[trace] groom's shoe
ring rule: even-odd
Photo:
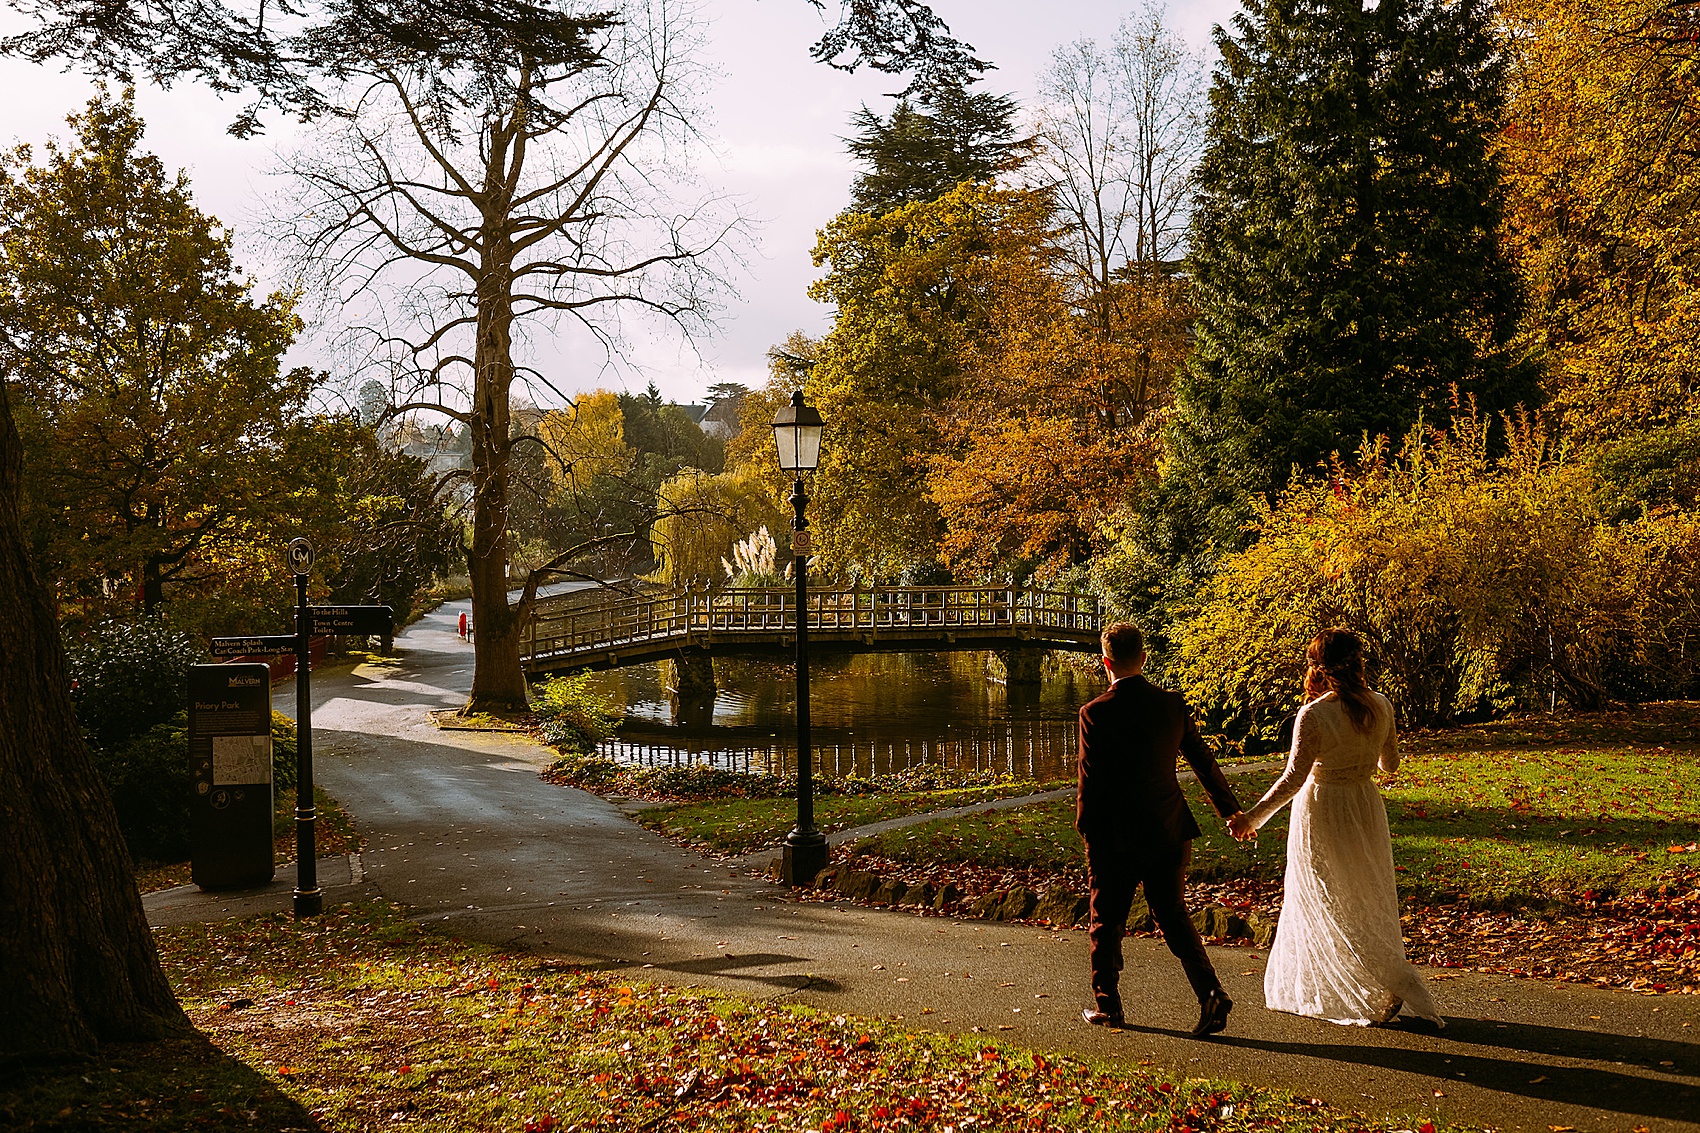
[[[1229,1013],[1233,1007],[1233,1003],[1222,990],[1212,991],[1200,1004],[1201,1011],[1199,1020],[1191,1033],[1193,1037],[1200,1038],[1224,1030]]]
[[[1082,1017],[1085,1022],[1092,1025],[1119,1028],[1124,1025],[1124,1017],[1119,1013],[1110,1013],[1088,1008],[1083,1010]]]

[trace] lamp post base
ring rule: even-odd
[[[316,887],[310,890],[296,889],[293,894],[293,914],[296,919],[320,916],[323,911],[323,897],[322,890]]]
[[[817,832],[805,835],[793,830],[783,843],[780,877],[783,884],[793,887],[810,886],[818,874],[827,867],[829,860],[829,849],[824,835]]]

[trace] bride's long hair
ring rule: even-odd
[[[1310,643],[1306,650],[1307,668],[1305,679],[1305,694],[1310,700],[1332,691],[1338,695],[1354,727],[1361,733],[1369,733],[1373,724],[1376,708],[1366,681],[1362,641],[1352,630],[1332,626],[1320,632]]]

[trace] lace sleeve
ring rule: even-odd
[[[1321,745],[1320,723],[1309,710],[1304,710],[1298,716],[1287,765],[1282,774],[1261,799],[1246,813],[1254,828],[1260,828],[1282,807],[1296,796],[1308,777]]]
[[[1379,756],[1379,765],[1382,771],[1392,775],[1398,770],[1401,758],[1400,754],[1396,721],[1390,718],[1387,734],[1382,744]],[[1384,701],[1388,709],[1391,715],[1391,704]]]

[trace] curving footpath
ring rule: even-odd
[[[328,902],[379,895],[407,907],[422,924],[507,947],[544,953],[666,984],[697,985],[837,1011],[897,1017],[917,1028],[980,1033],[1039,1049],[1152,1061],[1177,1071],[1281,1087],[1372,1116],[1465,1122],[1508,1130],[1700,1131],[1700,998],[1649,996],[1472,973],[1430,972],[1448,1027],[1437,1036],[1390,1028],[1347,1028],[1268,1012],[1261,1005],[1262,950],[1214,948],[1211,955],[1237,1005],[1226,1033],[1204,1043],[1185,1036],[1197,1012],[1178,966],[1156,940],[1128,939],[1124,992],[1130,1027],[1118,1032],[1087,1027],[1078,1014],[1089,1001],[1085,933],[796,900],[748,866],[703,858],[632,824],[615,804],[538,778],[553,755],[522,736],[436,730],[425,713],[461,704],[471,681],[472,652],[453,632],[464,603],[444,606],[397,637],[398,661],[314,678],[316,777],[354,817],[368,840],[364,853],[320,863]],[[145,901],[152,923],[163,925],[288,909],[293,869],[272,886],[246,895],[202,894],[190,887],[150,895]],[[292,710],[292,690],[276,707]]]

